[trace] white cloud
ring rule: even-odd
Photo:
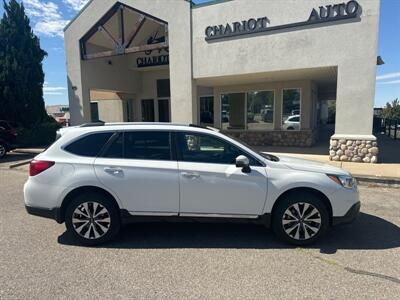
[[[396,78],[400,77],[400,72],[392,72],[394,73],[389,73],[382,75],[377,76],[376,79],[377,80],[389,79]]]
[[[382,84],[386,85],[393,84],[400,84],[400,80],[393,80],[395,81],[380,82],[377,84]]]
[[[51,95],[64,95],[64,93],[58,92],[44,92],[44,95],[48,95],[46,96]]]
[[[64,18],[61,13],[59,7],[56,3],[51,1],[33,0],[23,0],[24,5],[26,9],[26,12],[32,20],[33,25],[33,29],[37,34],[52,37],[58,36],[63,38],[63,28],[67,25],[69,21]]]
[[[80,10],[86,5],[89,0],[63,0],[66,4],[76,11],[78,11]]]
[[[65,87],[49,86],[49,83],[47,82],[45,82],[43,87],[43,91],[44,95],[64,95],[64,91],[65,91],[68,89]]]

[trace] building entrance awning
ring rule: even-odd
[[[165,49],[168,48],[168,23],[160,19],[128,6],[118,2],[80,39],[81,54],[82,60],[87,60],[134,53]]]

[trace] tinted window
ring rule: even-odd
[[[126,159],[135,159],[158,160],[171,160],[170,133],[161,131],[160,132],[152,131],[139,131],[137,132],[125,132],[124,154]]]
[[[295,122],[299,122],[300,120],[300,118],[298,117],[293,117],[288,119],[290,120],[288,121]]]
[[[113,134],[111,131],[106,133],[99,133],[91,134],[81,138],[65,147],[65,150],[71,153],[81,156],[96,157],[99,153],[105,144]]]
[[[113,141],[106,151],[102,156],[102,157],[109,158],[123,158],[123,133],[119,134],[118,138]]]
[[[230,164],[235,164],[236,157],[240,155],[244,155],[249,158],[251,166],[260,166],[259,162],[235,146],[218,138],[209,135],[190,133],[179,133],[178,142],[182,161],[207,163]]]

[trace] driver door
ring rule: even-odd
[[[177,132],[178,164],[180,187],[180,215],[184,216],[197,215],[212,215],[224,217],[255,217],[261,214],[266,200],[267,188],[267,179],[265,167],[255,159],[234,145],[216,136],[201,133],[187,132]],[[235,160],[238,155],[244,155],[250,159],[251,173],[244,173],[241,168],[236,167]]]

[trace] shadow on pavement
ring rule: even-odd
[[[199,223],[165,223],[140,223],[127,225],[114,240],[98,247],[107,248],[140,249],[175,248],[213,248],[266,249],[295,248],[276,240],[271,231],[260,225],[248,224],[219,223],[215,224]],[[381,218],[369,214],[361,213],[359,217],[353,224],[338,226],[331,229],[321,242],[315,244],[309,247],[319,249],[322,253],[331,254],[340,249],[349,249],[376,250],[400,247],[400,227]],[[58,237],[58,243],[66,245],[76,245],[68,233],[64,233]]]
[[[17,163],[21,161],[32,159],[36,154],[19,153],[9,152],[4,158],[0,159],[0,165],[3,164]]]

